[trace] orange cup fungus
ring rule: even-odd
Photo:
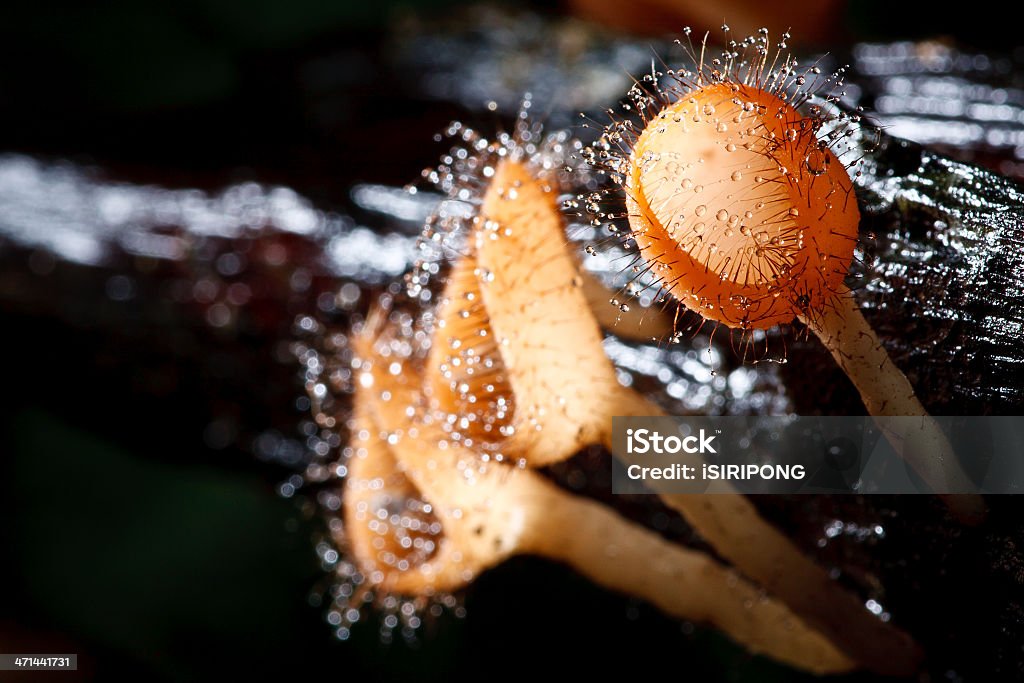
[[[841,288],[854,253],[860,218],[849,175],[834,153],[816,138],[817,125],[772,92],[739,83],[713,83],[694,90],[656,114],[635,142],[626,187],[627,206],[636,241],[644,258],[655,263],[665,289],[706,318],[740,329],[767,329],[815,310],[823,310]]]

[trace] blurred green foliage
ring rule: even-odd
[[[311,526],[297,516],[294,504],[278,497],[259,477],[219,471],[215,466],[180,466],[134,457],[101,440],[71,428],[42,412],[25,412],[9,420],[12,450],[2,491],[13,512],[7,531],[21,593],[18,600],[33,608],[36,617],[113,651],[120,651],[173,678],[196,678],[199,672],[182,667],[203,665],[204,657],[188,657],[188,650],[203,650],[212,660],[220,653],[234,658],[250,650],[255,656],[280,647],[280,634],[299,627],[311,616],[305,593],[320,575],[310,545]]]

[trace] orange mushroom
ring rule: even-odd
[[[631,236],[665,291],[703,318],[743,332],[769,328],[798,319],[822,341],[859,391],[865,405],[895,447],[931,489],[945,495],[948,505],[963,519],[974,522],[983,514],[984,504],[958,462],[948,440],[923,407],[905,375],[894,365],[845,284],[857,241],[860,216],[850,176],[834,148],[845,140],[842,118],[829,117],[817,103],[807,112],[799,108],[813,98],[813,69],[802,73],[788,56],[777,69],[784,43],[772,58],[766,32],[743,41],[744,52],[731,48],[705,67],[703,44],[696,73],[672,72],[678,85],[663,91],[653,78],[654,93],[634,89],[634,98],[647,113],[642,131],[630,138],[631,125],[614,124],[606,131],[603,143],[610,150],[612,138],[624,149],[611,165],[624,191]],[[884,420],[889,416],[917,416],[917,421]]]

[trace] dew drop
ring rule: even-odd
[[[827,171],[829,164],[829,160],[828,156],[823,150],[817,149],[813,149],[808,154],[805,161],[805,165],[810,173],[815,176],[823,175]]]
[[[716,214],[716,218],[720,221],[726,221],[729,217],[728,212],[724,209],[720,209]]]
[[[740,181],[742,178],[742,174],[740,171],[736,171],[732,173],[731,177],[733,181]]]
[[[694,212],[696,216],[704,216],[707,211],[707,206],[702,204],[696,207]]]

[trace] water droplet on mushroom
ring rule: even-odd
[[[820,149],[812,149],[808,154],[805,163],[808,170],[812,175],[817,176],[823,175],[827,170],[829,163],[829,158],[825,151]]]

